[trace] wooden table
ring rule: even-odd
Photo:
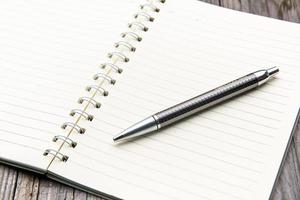
[[[33,174],[4,165],[0,165],[0,200],[8,200],[12,199],[19,200],[53,199],[58,200],[63,200],[76,199],[85,200],[102,199],[97,197],[61,184],[43,177],[39,177]],[[203,0],[203,1],[229,8],[266,16],[300,23],[300,0]],[[287,155],[285,162],[274,191],[272,200],[300,200],[300,123],[299,123]]]

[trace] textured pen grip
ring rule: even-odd
[[[223,101],[230,98],[252,89],[258,85],[258,79],[254,74],[250,74],[235,80],[226,84],[209,91],[193,98],[182,103],[176,105],[160,112],[155,114],[154,116],[157,121],[161,127],[168,125],[174,122],[198,112]]]

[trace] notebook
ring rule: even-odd
[[[2,2],[0,16],[1,29],[0,34],[0,154],[1,162],[43,174],[55,180],[109,199],[142,199],[253,200],[264,200],[269,198],[296,123],[300,99],[299,84],[300,25],[230,10],[193,0],[142,1],[132,0],[115,0],[111,1],[93,0],[86,1],[74,0],[27,0]],[[278,65],[281,71],[276,78],[258,89],[208,110],[173,126],[130,142],[114,144],[112,137],[134,123],[154,113],[254,71]]]

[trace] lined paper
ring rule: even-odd
[[[78,141],[78,146],[74,149],[63,148],[62,152],[70,156],[69,162],[52,164],[50,170],[71,180],[92,188],[120,198],[129,199],[186,199],[233,200],[268,199],[294,124],[299,106],[299,83],[297,79],[299,75],[300,31],[299,25],[251,15],[220,8],[192,0],[183,2],[174,0],[170,0],[161,8],[161,12],[143,42],[142,48],[138,49],[128,64],[124,65],[124,72],[119,78],[115,86],[111,88],[110,94],[97,114],[93,123],[82,122],[87,128],[86,135],[71,135],[72,139]],[[113,144],[112,137],[132,124],[156,112],[256,70],[279,65],[280,73],[275,79],[258,89],[154,134],[130,142],[117,145]]]
[[[90,94],[84,90],[86,86],[94,83],[92,76],[99,71],[98,65],[112,47],[129,18],[123,18],[128,13],[132,13],[136,8],[137,4],[135,0],[119,1],[92,1],[87,2],[66,0],[60,1],[43,1],[28,0],[24,1],[10,1],[1,3],[0,22],[0,81],[0,126],[0,158],[7,159],[36,167],[45,170],[52,158],[43,156],[43,152],[48,148],[57,150],[62,141],[52,142],[54,135],[66,135],[67,131],[60,128],[63,123],[69,121],[73,122],[75,118],[68,115],[72,109],[83,107],[76,102],[80,96],[86,96]]]

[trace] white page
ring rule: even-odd
[[[73,121],[75,118],[69,116],[70,109],[83,107],[76,102],[80,95],[85,96],[90,94],[84,90],[86,85],[94,83],[92,75],[99,71],[99,65],[127,23],[129,18],[128,13],[132,13],[137,7],[137,0],[118,0],[110,1],[92,0],[88,1],[68,0],[57,1],[43,0],[29,0],[24,1],[7,1],[1,2],[0,11],[0,99],[0,123],[1,127],[0,142],[0,157],[44,169],[48,166],[52,156],[43,156],[44,149],[59,149],[60,141],[52,143],[52,138],[56,135],[66,135],[68,132],[59,127],[66,121]],[[128,19],[123,17],[128,15]]]
[[[49,169],[53,172],[91,188],[125,199],[191,199],[230,200],[234,199],[253,200],[261,200],[268,199],[294,124],[299,106],[299,78],[300,30],[299,25],[233,11],[191,0],[183,1],[169,0],[162,8],[161,12],[148,32],[141,48],[137,50],[110,92],[92,123],[80,122],[88,129],[84,135],[71,135],[72,139],[78,142],[76,149],[64,148],[60,151],[69,156],[67,163],[56,162]],[[158,111],[254,71],[275,65],[280,67],[280,73],[275,79],[258,89],[161,131],[134,141],[118,145],[113,144],[112,137],[134,123]]]

